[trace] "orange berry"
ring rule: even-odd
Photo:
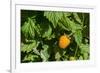
[[[66,35],[62,35],[59,39],[59,47],[63,49],[64,49],[69,46],[70,42],[70,40],[68,36]]]

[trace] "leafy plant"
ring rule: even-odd
[[[21,63],[34,62],[39,62],[56,61],[67,61],[84,60],[89,60],[90,56],[89,39],[90,41],[89,34],[89,16],[90,18],[89,13],[83,13],[73,12],[69,12],[51,11],[43,11],[21,10],[21,31],[20,29],[21,35]],[[63,36],[62,40],[59,38]],[[64,45],[63,49],[61,46],[63,46]],[[60,45],[59,47],[59,43],[60,41]],[[67,43],[67,47],[66,45]]]

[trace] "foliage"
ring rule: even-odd
[[[89,39],[90,41],[89,34],[89,13],[83,13],[73,12],[69,12],[51,11],[37,11],[25,10],[21,10],[21,44],[21,61],[22,63],[33,62],[39,62],[46,61],[44,62],[51,61],[70,61],[70,59],[81,60],[88,60],[90,56]],[[70,39],[71,42],[69,46],[64,49],[61,49],[58,44],[59,42],[59,38],[64,34],[68,35]]]

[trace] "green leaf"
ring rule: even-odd
[[[21,47],[21,51],[23,52],[27,52],[27,53],[33,50],[33,48],[35,48],[37,43],[36,43],[35,39],[32,43],[25,43],[27,44],[21,43],[22,44]]]
[[[89,59],[89,57],[88,53],[84,53],[83,55],[84,59],[85,60]]]
[[[64,27],[64,23],[63,25],[60,21],[58,24],[60,28],[61,28],[67,31],[71,31],[65,26]]]
[[[23,60],[24,61],[31,62],[37,60],[35,59],[39,57],[38,56],[33,54],[29,54],[25,56]]]
[[[38,52],[37,48],[33,48],[33,52],[38,55],[40,55],[39,50]]]
[[[81,25],[77,24],[73,21],[72,21],[67,18],[69,26],[68,26],[71,30],[73,33],[80,29],[82,29]]]
[[[52,29],[50,25],[48,25],[48,29],[46,30],[45,31],[42,36],[44,39],[45,37],[49,38],[52,32]],[[45,29],[46,29],[46,28],[45,27]]]
[[[47,45],[43,45],[42,48],[44,49],[48,49],[50,47]]]
[[[82,27],[82,26],[78,24],[77,24],[73,21],[72,21],[68,18],[66,16],[66,26],[67,24],[66,28],[67,27],[74,33],[74,37],[77,44],[80,45],[82,42],[82,29],[81,31]]]
[[[38,52],[37,48],[40,42],[37,42],[36,46],[35,47],[34,49],[33,47],[33,52],[38,55],[40,55],[39,50]]]
[[[64,15],[62,20],[61,20],[63,24],[66,28],[74,33],[76,30],[82,29],[82,26],[78,24],[77,25],[74,21],[70,20],[67,16],[66,18],[65,15]]]
[[[39,24],[38,23],[35,27],[35,30],[39,37],[41,37],[41,33],[40,30],[41,28]]]
[[[63,16],[62,12],[54,12],[50,11],[52,12],[49,11],[48,12],[44,12],[44,17],[45,15],[47,19],[52,23],[54,28],[56,27],[58,22],[62,17]]]
[[[54,33],[48,37],[47,40],[52,40],[50,39],[55,38],[55,34]]]
[[[43,61],[48,61],[48,60],[50,56],[50,53],[49,55],[48,50],[49,46],[48,45],[44,45],[42,46],[43,50],[41,50],[40,54],[42,55],[40,55]]]
[[[61,55],[59,51],[58,50],[55,54],[55,59],[58,61],[60,61]]]
[[[80,44],[80,46],[79,46],[82,54],[87,53],[91,52],[89,50],[89,45],[87,44]]]
[[[52,33],[52,28],[48,20],[46,19],[40,19],[43,21],[39,22],[40,23],[36,25],[36,29],[35,29],[38,34],[38,36],[43,37],[41,38],[46,38],[46,39],[50,37]]]
[[[81,30],[77,30],[74,34],[74,37],[77,44],[80,45],[82,42],[82,31]]]
[[[78,23],[82,24],[81,20],[78,15],[78,13],[74,12],[73,14],[74,18]]]
[[[60,48],[56,47],[54,49],[55,55],[55,59],[58,61],[60,61],[60,59],[62,56],[63,54],[64,56],[64,53]]]
[[[30,18],[28,18],[28,22],[27,20],[21,28],[21,30],[23,34],[26,38],[31,37],[32,39],[35,35],[34,26],[35,28],[35,22]]]
[[[79,60],[83,60],[83,57],[81,56],[80,55]]]
[[[67,17],[71,16],[72,14],[72,12],[63,12],[63,14]]]

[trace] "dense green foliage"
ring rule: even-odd
[[[89,40],[89,13],[84,13],[72,12],[68,12],[44,11],[37,11],[25,10],[21,10],[21,44],[21,61],[22,63],[33,62],[51,61],[69,61],[71,56],[75,58],[75,60],[89,60],[90,55]],[[59,40],[59,37],[63,35],[64,34],[66,34],[70,36],[71,40],[71,42],[69,46],[64,49],[61,49],[58,44]]]

